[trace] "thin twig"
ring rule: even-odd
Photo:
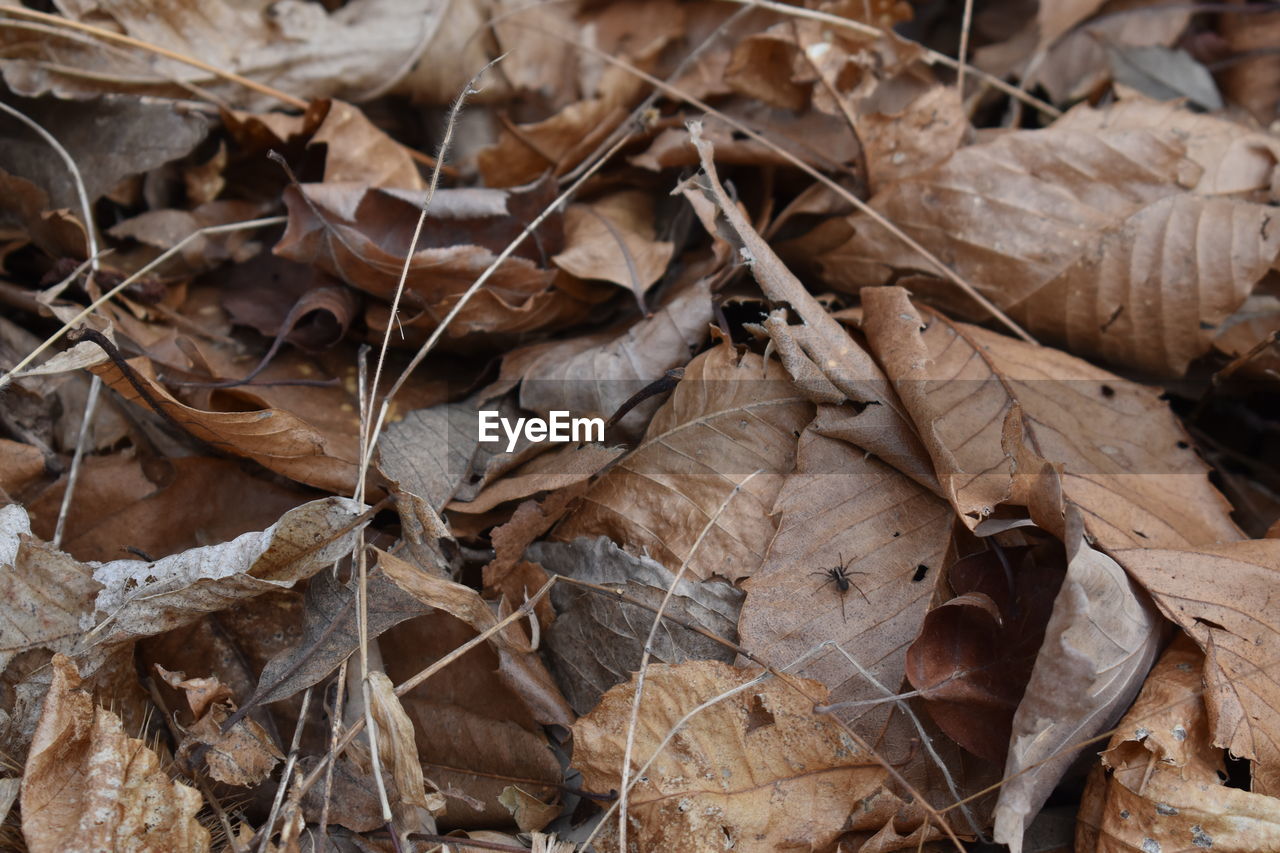
[[[965,0],[962,19],[962,24],[957,59],[957,80],[956,84],[959,97],[963,103],[964,97],[964,88],[967,65],[966,60],[972,20],[973,0]]]
[[[254,843],[258,851],[264,851],[273,832],[273,828],[277,820],[287,786],[284,782],[291,778],[297,760],[301,737],[305,727],[314,686],[310,686],[305,689],[302,703],[285,767],[281,775],[282,784],[278,786],[267,821],[260,831]]]
[[[92,434],[92,426],[103,383],[100,377],[94,375],[91,379],[76,444],[68,474],[67,481],[58,514],[54,536],[51,543],[55,549],[61,548],[67,519],[72,499],[78,480],[86,447]]]

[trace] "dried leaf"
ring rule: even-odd
[[[580,508],[565,518],[553,534],[560,541],[603,535],[632,550],[645,551],[673,572],[688,560],[688,577],[704,580],[715,574],[730,580],[751,575],[760,564],[774,525],[766,519],[784,475],[794,464],[794,439],[812,417],[812,405],[790,386],[780,365],[750,353],[739,356],[732,346],[724,343],[690,361],[683,379],[651,422],[641,445],[592,484]],[[762,470],[726,506],[696,551],[691,550],[703,527],[735,488],[756,470]]]
[[[132,373],[170,422],[180,426],[197,439],[256,462],[271,470],[302,483],[338,493],[352,493],[357,472],[355,442],[332,442],[313,425],[283,409],[263,408],[247,411],[207,411],[184,405],[155,379],[150,359],[131,359]],[[91,368],[109,386],[127,400],[149,409],[150,405],[116,364],[109,362]]]
[[[1280,657],[1280,634],[1260,615],[1268,613],[1280,582],[1280,539],[1244,541],[1196,549],[1126,549],[1115,552],[1116,560],[1149,591],[1163,614],[1181,627],[1205,652],[1204,697],[1213,744],[1252,761],[1252,791],[1275,797],[1280,791],[1280,686],[1274,665]]]
[[[771,679],[714,704],[692,717],[650,766],[630,795],[630,829],[640,849],[699,851],[746,849],[818,848],[835,840],[860,802],[880,792],[886,774],[873,758],[856,747],[834,723],[813,714],[814,696],[821,698],[824,688],[808,680],[792,679],[805,693]],[[749,673],[717,662],[697,661],[676,666],[656,665],[649,667],[633,755],[638,766],[652,758],[666,736],[694,707],[750,682]],[[595,710],[575,723],[573,766],[582,771],[585,788],[595,791],[617,790],[635,681],[609,690]]]
[[[428,795],[414,735],[413,725],[395,693],[393,685],[385,673],[374,671],[368,675],[372,713],[379,730],[378,745],[381,758],[391,770],[399,795],[398,806],[408,808],[421,808],[432,814],[444,813],[445,798],[434,791]],[[400,820],[401,825],[412,826],[413,815]]]
[[[224,732],[223,724],[235,709],[230,700],[231,689],[214,678],[186,678],[182,672],[170,672],[157,664],[156,669],[163,680],[173,688],[184,691],[196,720],[184,728],[184,735],[175,756],[189,766],[198,763],[200,770],[220,782],[239,787],[256,786],[267,778],[276,764],[284,758],[265,730],[252,719],[239,719]]]
[[[263,532],[248,533],[224,544],[196,548],[155,561],[119,560],[94,566],[94,580],[103,587],[94,604],[100,621],[93,633],[94,642],[110,644],[157,634],[190,623],[202,615],[235,606],[239,602],[268,592],[289,588],[349,554],[359,530],[363,505],[349,499],[330,497],[313,501],[290,511]]]
[[[1013,853],[1022,851],[1023,833],[1077,755],[1078,748],[1090,738],[1111,726],[1135,697],[1158,652],[1162,636],[1157,613],[1116,561],[1087,544],[1080,514],[1072,507],[1068,511],[1064,541],[1067,551],[1067,573],[1053,608],[1029,683],[1013,719],[1012,737],[1005,767],[1005,782],[995,811],[995,841],[1009,845]]]
[[[818,419],[800,437],[795,470],[787,477],[770,512],[779,524],[761,568],[743,584],[748,594],[738,628],[744,645],[776,667],[788,666],[823,642],[837,641],[882,685],[878,686],[856,671],[840,653],[831,648],[796,668],[796,673],[825,683],[835,702],[882,699],[902,682],[908,644],[914,639],[937,588],[951,527],[949,506],[896,470],[851,444],[818,434],[822,422],[840,411],[822,406]],[[839,711],[838,716],[869,738],[889,737],[884,747],[892,755],[902,755],[918,732],[888,704],[880,703]],[[850,588],[843,592],[823,571],[842,564],[847,567]],[[891,732],[882,731],[892,716]]]
[[[1225,106],[1209,71],[1184,50],[1176,50],[1157,45],[1138,47],[1125,46],[1119,47],[1108,45],[1107,56],[1116,82],[1133,88],[1154,99],[1165,101],[1183,98],[1204,109],[1214,111],[1220,110]]]
[[[1139,697],[1121,722],[1091,776],[1084,795],[1076,838],[1076,849],[1209,849],[1231,853],[1269,849],[1280,845],[1280,804],[1272,797],[1254,794],[1224,785],[1222,752],[1212,744],[1198,677],[1205,657],[1183,636],[1165,652],[1147,680]]]
[[[709,280],[701,279],[675,292],[652,316],[639,320],[622,332],[607,331],[524,347],[504,356],[499,383],[520,380],[520,407],[547,417],[552,410],[571,411],[575,417],[611,417],[634,393],[663,376],[666,370],[686,364],[691,354],[703,343],[712,316]],[[624,429],[639,432],[657,408],[658,400],[642,404],[618,422]]]
[[[958,151],[946,163],[887,188],[871,200],[872,207],[949,264],[1037,339],[1062,345],[1074,353],[1164,376],[1177,376],[1212,344],[1210,331],[1238,308],[1280,252],[1280,228],[1268,228],[1272,215],[1268,207],[1241,200],[1205,196],[1193,191],[1203,174],[1188,156],[1185,135],[1172,129],[1078,131],[1068,127],[1014,132]],[[887,282],[896,272],[920,269],[920,257],[861,213],[846,220],[852,234],[846,243],[817,258],[828,283],[844,289]],[[917,278],[911,285],[918,294],[935,294],[957,310],[972,314],[975,308],[950,285]]]
[[[560,268],[579,278],[606,280],[634,291],[641,301],[646,290],[660,279],[665,272],[674,252],[674,244],[656,239],[652,197],[638,190],[625,190],[601,198],[588,204],[571,204],[565,212],[565,249],[550,260]]]
[[[1059,351],[1033,346],[929,312],[922,315],[899,287],[864,289],[864,324],[873,350],[887,370],[925,443],[959,517],[972,528],[1014,493],[1017,475],[1035,475],[1036,468],[1018,468],[1006,429],[1011,429],[1044,460],[1063,465],[1063,493],[1085,511],[1088,533],[1107,548],[1192,545],[1240,538],[1224,500],[1208,481],[1208,469],[1191,448],[1184,432],[1155,391],[1116,376]]]
[[[118,716],[97,706],[90,693],[77,689],[81,681],[72,662],[61,654],[53,660],[53,680],[24,771],[21,795],[23,837],[32,853],[48,851],[141,849],[167,851],[209,851],[210,834],[196,819],[204,800],[195,789],[170,779],[156,754],[142,741],[126,736]]]
[[[562,582],[551,591],[557,615],[546,636],[547,651],[559,684],[575,710],[582,715],[595,707],[606,690],[627,680],[639,666],[649,629],[656,616],[653,611],[611,599]],[[675,575],[652,559],[630,555],[604,537],[563,543],[541,542],[528,549],[528,556],[554,573],[618,589],[631,598],[657,608],[670,588]],[[743,593],[723,581],[715,580],[696,583],[684,579],[677,584],[664,612],[732,642],[736,639],[735,627]],[[674,664],[690,660],[717,660],[732,664],[736,652],[668,620],[655,637],[650,656],[656,661]]]
[[[523,832],[537,831],[543,828],[560,814],[562,810],[560,806],[546,804],[517,786],[512,785],[505,788],[498,800],[509,809],[519,828]]]
[[[358,577],[344,585],[335,578],[331,570],[314,575],[308,586],[304,606],[304,633],[295,647],[274,658],[263,668],[258,685],[237,716],[241,716],[250,708],[284,699],[317,683],[329,675],[359,646],[362,633],[371,641],[396,624],[427,612],[423,605],[382,573],[372,573],[368,576],[367,597],[367,613],[362,632],[357,605]]]

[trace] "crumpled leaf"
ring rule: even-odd
[[[352,493],[356,481],[358,452],[353,437],[351,441],[330,441],[323,432],[285,409],[268,408],[246,411],[208,411],[184,405],[155,379],[150,359],[140,358],[129,360],[133,375],[167,416],[196,438],[213,446],[252,460],[271,470],[302,483],[338,493]],[[150,410],[150,406],[116,364],[108,361],[90,368],[109,386],[127,400]]]
[[[701,192],[709,196],[726,220],[761,289],[770,300],[790,305],[804,323],[792,328],[777,314],[766,324],[784,365],[799,386],[816,402],[838,403],[847,398],[855,406],[857,418],[851,418],[844,436],[930,488],[936,488],[936,480],[924,460],[919,441],[892,389],[875,361],[826,311],[758,234],[720,184],[715,165],[715,150],[702,136],[702,126],[692,122],[689,130],[708,184]],[[693,187],[685,187],[686,196],[693,192]]]
[[[389,301],[395,293],[423,199],[422,192],[373,188],[357,183],[323,183],[289,187],[284,194],[290,223],[274,251],[285,258],[315,265],[352,286]],[[477,188],[439,190],[435,195],[406,280],[400,322],[405,326],[432,330],[465,291],[554,196],[554,185],[543,182],[518,192]],[[562,218],[552,215],[495,271],[484,288],[477,292],[451,324],[447,334],[453,338],[476,332],[497,333],[551,329],[584,318],[590,305],[607,295],[607,288],[573,281],[568,275],[542,263],[564,247]],[[386,327],[386,308],[379,314],[371,314],[368,321],[376,327]]]
[[[195,721],[183,729],[183,737],[175,756],[189,765],[196,764],[217,781],[240,787],[255,786],[267,778],[276,764],[284,758],[265,730],[252,719],[240,719],[225,732],[222,725],[235,709],[231,700],[231,689],[214,678],[186,678],[182,672],[170,672],[157,664],[156,669],[163,680],[173,688],[185,691]]]
[[[158,634],[189,623],[205,614],[234,606],[237,602],[274,590],[287,589],[350,553],[362,523],[359,519],[365,506],[347,498],[329,497],[310,502],[284,514],[280,520],[264,531],[245,534],[221,545],[199,547],[152,562],[137,560],[120,560],[94,565],[93,579],[102,586],[94,605],[100,621],[91,636],[95,642],[112,644],[131,639]]]
[[[795,470],[787,476],[770,513],[779,523],[761,568],[743,584],[747,594],[738,628],[744,645],[776,667],[788,666],[824,641],[837,641],[891,692],[903,681],[907,648],[916,635],[938,585],[952,522],[949,505],[890,466],[848,443],[819,434],[820,424],[840,412],[826,405],[800,438]],[[856,671],[840,653],[831,648],[796,668],[796,673],[825,683],[835,702],[884,699],[887,693]],[[917,731],[887,702],[840,710],[836,714],[869,738],[887,737],[884,747],[892,755],[904,754]],[[843,593],[823,572],[844,562],[849,573],[850,588]]]
[[[499,801],[509,809],[521,832],[537,831],[543,828],[561,813],[562,807],[544,803],[518,786],[507,786],[499,797]]]
[[[1230,519],[1227,503],[1207,479],[1208,468],[1190,447],[1186,433],[1154,391],[1054,349],[1038,347],[918,309],[901,288],[864,289],[864,325],[871,347],[887,371],[921,436],[960,519],[973,528],[1002,502],[1013,499],[1018,477],[1036,475],[1037,468],[1016,465],[1011,429],[1046,461],[1061,465],[1063,493],[1085,511],[1088,533],[1107,548],[1191,545],[1236,540],[1241,534]]]
[[[1083,796],[1077,828],[1075,849],[1206,849],[1239,853],[1280,847],[1280,803],[1274,798],[1223,785],[1224,764],[1221,750],[1212,745],[1199,674],[1206,661],[1185,634],[1173,643],[1153,669],[1135,703],[1118,725],[1100,764],[1095,766]]]
[[[24,509],[17,505],[0,506],[0,600],[5,603],[0,610],[0,672],[4,671],[17,655],[36,649],[47,649],[54,652],[71,653],[83,628],[81,621],[92,613],[95,598],[104,587],[93,579],[91,569],[62,552],[32,537],[30,522]]]
[[[385,673],[373,670],[369,675],[371,710],[379,731],[377,740],[381,758],[391,770],[399,796],[396,805],[398,811],[422,808],[433,815],[445,812],[445,798],[435,791],[428,794],[415,740],[412,722],[395,694],[393,685]],[[401,826],[410,827],[422,822],[413,820],[416,816],[411,811],[398,822]]]
[[[795,438],[812,417],[812,405],[790,385],[780,365],[749,352],[741,356],[726,342],[690,361],[684,377],[650,423],[642,444],[593,483],[580,508],[565,518],[553,533],[558,541],[603,535],[632,550],[645,551],[674,573],[688,559],[687,577],[704,580],[715,574],[730,580],[748,576],[759,566],[772,533],[773,523],[765,519],[785,475],[794,463]],[[763,470],[730,500],[694,554],[691,550],[702,529],[738,484],[757,470]]]
[[[1060,345],[1072,352],[1163,376],[1182,376],[1189,362],[1210,349],[1213,329],[1238,308],[1280,253],[1280,228],[1270,228],[1271,208],[1247,201],[1202,194],[1195,190],[1204,173],[1188,155],[1185,133],[1172,129],[1078,131],[1070,126],[1015,132],[959,150],[944,164],[893,185],[872,198],[871,206],[951,266],[1038,340]],[[842,289],[886,283],[899,272],[921,269],[921,257],[861,213],[847,218],[848,240],[816,258],[828,283]],[[916,294],[935,296],[960,313],[974,314],[975,306],[952,285],[919,277],[910,282]]]
[[[196,789],[170,779],[156,754],[142,741],[126,735],[119,717],[98,706],[91,694],[78,688],[81,680],[72,661],[59,654],[53,660],[53,679],[24,770],[21,794],[22,831],[27,848],[34,853],[74,850],[113,850],[128,849],[209,851],[210,834],[195,818],[205,803]]]
[[[1204,697],[1213,745],[1229,749],[1232,755],[1252,759],[1252,791],[1274,797],[1280,794],[1280,683],[1275,666],[1280,656],[1280,635],[1263,615],[1269,613],[1280,590],[1280,539],[1242,541],[1195,549],[1123,549],[1113,554],[1123,567],[1150,592],[1161,612],[1185,631],[1204,651]]]
[[[611,599],[562,582],[551,590],[557,616],[546,635],[547,650],[557,682],[576,711],[582,715],[595,707],[604,691],[627,680],[639,665],[650,627],[656,616],[653,611]],[[658,607],[675,577],[667,568],[649,558],[628,554],[605,537],[561,543],[540,541],[528,549],[527,556],[554,573],[622,590],[628,597]],[[666,604],[666,613],[734,643],[742,593],[720,579],[695,583],[683,578]],[[655,661],[674,664],[690,660],[716,660],[732,664],[737,653],[672,621],[664,621],[649,652]]]
[[[1080,744],[1112,725],[1136,695],[1159,650],[1161,635],[1158,613],[1115,560],[1087,544],[1079,511],[1068,507],[1063,545],[1067,548],[1067,573],[1056,599],[1027,688],[1013,718],[1011,741],[995,816],[994,839],[1009,845],[1012,853],[1021,853],[1024,831],[1075,758]]]
[[[825,693],[820,684],[804,679],[792,679],[805,693],[771,678],[717,703],[693,716],[647,770],[629,796],[630,837],[644,850],[722,851],[727,847],[754,851],[830,845],[849,822],[851,811],[859,828],[876,819],[875,810],[860,810],[859,804],[881,792],[886,772],[831,721],[813,714],[814,701]],[[716,661],[693,661],[678,665],[652,665],[648,670],[633,752],[636,768],[652,757],[670,730],[698,705],[750,681],[750,673]],[[573,766],[582,772],[585,788],[594,791],[618,790],[635,681],[610,689],[597,708],[574,724]]]

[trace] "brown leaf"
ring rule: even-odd
[[[378,745],[381,758],[391,770],[399,796],[397,807],[408,810],[420,808],[432,814],[444,813],[445,798],[434,791],[428,795],[414,735],[413,724],[395,693],[393,684],[384,672],[372,671],[369,676],[372,715],[378,726]],[[414,813],[410,812],[398,822],[407,828],[414,826]]]
[[[896,470],[851,444],[818,434],[819,424],[835,412],[822,406],[818,420],[800,437],[795,470],[787,477],[770,512],[779,523],[761,568],[743,584],[748,594],[738,626],[743,644],[775,666],[786,667],[823,642],[837,640],[882,685],[893,691],[903,680],[907,647],[915,637],[938,584],[951,526],[950,507]],[[840,653],[832,648],[799,666],[798,673],[826,684],[834,702],[885,699],[885,691],[854,670]],[[865,736],[877,738],[892,715],[896,719],[885,748],[896,757],[911,748],[903,740],[916,737],[914,726],[905,731],[900,714],[891,715],[892,704],[879,703],[837,712]],[[848,568],[850,589],[843,592],[822,572],[843,563]]]
[[[417,55],[448,15],[447,8],[420,10],[409,24],[403,4],[386,0],[357,0],[354,6],[330,13],[322,7],[274,6],[265,0],[243,4],[215,0],[199,3],[177,2],[161,17],[131,6],[73,7],[61,10],[74,20],[94,23],[242,75],[302,99],[345,95],[357,100],[365,93],[382,90],[404,72],[406,60]],[[11,89],[30,96],[50,91],[62,98],[122,92],[190,97],[183,84],[194,84],[237,106],[267,109],[280,105],[276,99],[154,53],[127,52],[104,45],[87,46],[79,40],[23,38],[17,50],[10,43],[2,69]],[[435,44],[434,61],[425,65],[449,66],[442,53],[458,54],[462,41]],[[455,96],[461,82],[447,91]]]
[[[949,264],[1037,339],[1059,344],[1073,352],[1163,376],[1179,374],[1211,345],[1210,330],[1237,309],[1280,252],[1280,228],[1270,228],[1271,209],[1251,202],[1200,194],[1201,167],[1188,156],[1184,132],[1172,129],[1078,131],[1068,127],[1015,132],[960,150],[940,166],[895,184],[871,199],[872,207]],[[828,282],[843,289],[886,282],[897,272],[920,268],[919,256],[861,213],[848,218],[849,241],[817,258]],[[914,279],[915,292],[934,294],[962,313],[975,310],[950,284]]]
[[[621,455],[624,450],[592,443],[579,446],[566,444],[539,454],[523,464],[503,472],[467,501],[456,499],[446,506],[452,512],[473,514],[484,513],[503,503],[523,499],[542,492],[568,488],[590,479]]]
[[[0,495],[16,495],[33,483],[45,472],[45,455],[37,448],[29,444],[0,438]]]
[[[186,678],[182,672],[170,672],[157,664],[156,669],[164,681],[172,687],[185,692],[195,721],[183,729],[183,737],[175,756],[189,766],[198,763],[202,771],[220,782],[239,787],[252,787],[264,781],[277,763],[284,758],[265,730],[252,719],[240,719],[225,732],[222,725],[235,709],[231,700],[231,689],[214,678]]]
[[[287,188],[284,197],[289,210],[289,227],[273,251],[287,258],[313,265],[357,288],[389,301],[394,296],[422,203],[422,192],[378,189],[358,184],[322,183]],[[459,298],[554,195],[554,186],[545,182],[521,192],[468,188],[437,191],[406,279],[402,324],[431,330]],[[451,338],[473,333],[518,332],[554,328],[583,318],[590,305],[607,295],[603,289],[566,281],[567,275],[539,263],[563,248],[561,219],[553,215],[509,258],[501,264],[483,289],[476,293],[449,328]],[[375,314],[368,319],[376,327],[385,327],[387,317]]]
[[[548,656],[558,683],[578,714],[592,710],[607,689],[625,681],[639,668],[648,627],[656,617],[653,611],[608,598],[562,582],[551,591],[558,615],[545,636]],[[540,542],[528,549],[529,557],[557,574],[623,591],[630,598],[658,608],[675,579],[670,570],[649,558],[630,555],[606,538],[601,537],[564,543]],[[742,593],[721,579],[694,583],[685,578],[676,584],[664,612],[733,642]],[[737,653],[670,620],[655,637],[650,653],[655,661],[674,664],[690,660],[717,660],[731,664]]]
[[[690,124],[690,132],[709,185],[702,191],[709,195],[727,221],[762,290],[770,300],[790,305],[804,323],[795,332],[780,319],[768,328],[790,375],[810,381],[797,383],[810,392],[816,402],[840,402],[840,394],[855,404],[857,419],[848,432],[855,435],[854,442],[930,488],[936,488],[936,479],[923,460],[920,444],[899,402],[873,358],[834,320],[756,232],[737,205],[728,197],[718,179],[712,146],[702,138],[700,125]],[[811,384],[821,380],[825,393],[814,393]],[[694,190],[685,184],[686,195]]]
[[[127,736],[117,715],[97,706],[91,694],[77,689],[81,682],[73,662],[59,654],[53,660],[54,677],[24,771],[21,795],[22,826],[27,848],[34,853],[47,851],[141,849],[164,851],[209,851],[210,833],[195,819],[204,802],[197,790],[170,779],[156,754],[142,741]]]
[[[1043,460],[1063,465],[1062,490],[1085,511],[1087,531],[1105,547],[1170,546],[1230,541],[1240,537],[1223,498],[1207,480],[1208,469],[1190,447],[1187,436],[1155,391],[1118,377],[1055,349],[1037,347],[929,312],[921,314],[900,287],[864,289],[864,325],[871,344],[907,407],[959,516],[971,528],[1013,494],[1016,475],[1035,475],[1036,469],[1018,469],[1005,431],[1008,426]]]
[[[672,745],[657,754],[664,738],[695,707],[750,681],[750,673],[718,662],[700,661],[649,667],[632,757],[638,767],[657,755],[630,795],[630,827],[641,850],[722,851],[728,843],[736,849],[773,850],[800,847],[818,848],[834,841],[859,803],[881,791],[886,774],[871,756],[857,749],[834,723],[813,714],[814,697],[825,693],[821,686],[805,679],[791,679],[806,693],[771,679],[702,710],[680,729]],[[574,725],[573,766],[582,771],[585,788],[594,791],[617,790],[635,681],[609,690],[597,708]]]
[[[1225,16],[1221,24],[1221,33],[1227,43],[1223,46],[1234,59],[1238,59],[1222,71],[1221,83],[1224,95],[1233,103],[1238,103],[1251,113],[1260,124],[1267,127],[1276,117],[1277,95],[1280,91],[1280,59],[1265,49],[1275,43],[1276,34],[1280,31],[1280,15],[1273,11],[1257,15],[1237,15]]]
[[[1061,558],[1050,549],[1004,548],[1002,554],[994,548],[965,557],[950,566],[945,575],[956,596],[929,611],[906,657],[906,674],[913,687],[922,692],[929,715],[950,737],[970,751],[994,763],[1003,764],[1008,749],[1014,713],[1029,680],[1063,574]]]
[[[663,276],[674,253],[674,243],[657,239],[655,235],[653,201],[649,194],[638,190],[624,190],[587,203],[570,205],[565,212],[565,249],[550,260],[560,268],[581,279],[605,280],[634,291],[641,302],[646,291]]]
[[[1210,732],[1214,745],[1229,749],[1232,754],[1252,760],[1252,790],[1274,797],[1280,790],[1280,685],[1274,665],[1280,657],[1280,634],[1260,615],[1268,613],[1280,582],[1280,540],[1264,538],[1195,549],[1126,549],[1115,552],[1115,557],[1151,594],[1163,614],[1181,627],[1206,653],[1203,675]]]
[[[159,460],[141,460],[123,454],[85,457],[67,519],[63,550],[81,560],[109,561],[123,556],[122,549],[130,546],[158,559],[210,542],[226,542],[244,533],[268,527],[287,511],[307,502],[307,493],[248,473],[237,462],[216,458],[188,457]],[[34,533],[45,539],[52,539],[66,484],[65,476],[29,503]]]
[[[879,87],[856,117],[856,128],[866,156],[869,190],[873,193],[893,183],[923,171],[946,159],[958,148],[970,126],[955,87],[936,84],[901,94],[884,86]]]
[[[286,410],[269,408],[246,411],[208,411],[184,405],[155,379],[150,361],[141,358],[130,360],[132,374],[153,399],[147,402],[117,365],[110,361],[91,369],[126,400],[150,409],[153,401],[168,421],[180,426],[194,437],[214,447],[235,453],[296,481],[337,493],[351,493],[354,488],[358,454],[353,441],[344,441],[337,447],[315,427]]]
[[[784,477],[794,463],[794,439],[812,417],[812,405],[792,388],[779,364],[748,352],[740,357],[731,345],[724,343],[690,361],[683,379],[650,423],[642,444],[593,483],[580,508],[569,515],[555,530],[554,538],[561,541],[604,535],[626,548],[647,552],[673,572],[688,560],[688,577],[704,580],[716,574],[731,580],[751,575],[759,565],[774,527],[766,517]],[[703,527],[740,482],[757,470],[763,470],[722,511],[695,554],[691,550]]]
[[[1205,658],[1184,635],[1164,653],[1131,709],[1117,727],[1100,765],[1095,766],[1084,794],[1076,837],[1076,849],[1139,849],[1143,847],[1179,850],[1252,851],[1280,846],[1280,805],[1275,798],[1224,786],[1223,753],[1212,742],[1199,677]]]
[[[191,622],[203,614],[235,606],[238,601],[272,591],[288,588],[332,564],[350,552],[361,525],[359,518],[364,506],[349,499],[332,497],[316,500],[285,513],[280,520],[263,531],[244,534],[227,543],[196,548],[152,562],[137,560],[118,560],[94,566],[94,579],[104,587],[94,602],[100,622],[91,634],[93,642],[110,644],[160,633]]]
[[[1088,545],[1079,512],[1072,506],[1067,513],[1064,541],[1067,553],[1067,574],[1057,596],[1027,688],[1014,715],[1005,778],[996,809],[994,837],[998,843],[1009,844],[1013,853],[1020,853],[1026,827],[1043,805],[1088,739],[1110,727],[1136,695],[1159,650],[1161,635],[1158,613],[1114,559]]]

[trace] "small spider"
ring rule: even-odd
[[[845,595],[851,586],[861,595],[865,602],[870,603],[864,592],[852,581],[851,574],[864,575],[868,573],[859,571],[849,572],[848,567],[849,563],[845,562],[841,553],[840,562],[837,566],[818,570],[810,573],[823,576],[827,578],[818,588],[824,587],[827,583],[835,583],[841,597],[842,618],[847,622],[847,615],[845,611]]]

